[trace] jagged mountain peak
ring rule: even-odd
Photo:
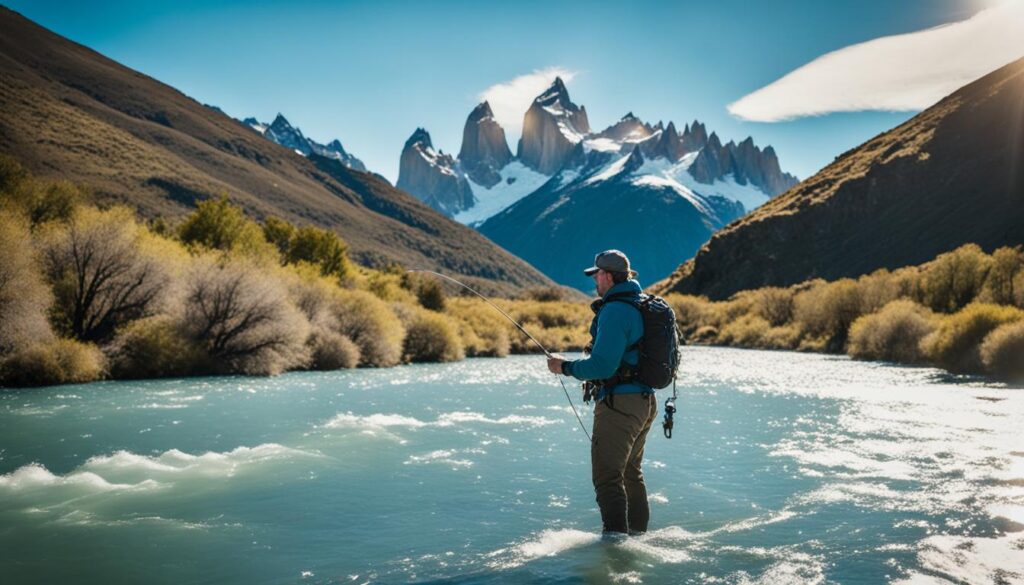
[[[404,190],[440,212],[450,216],[472,206],[475,200],[465,175],[459,168],[454,158],[440,150],[435,151],[429,134],[425,128],[418,127],[406,142],[401,155],[397,187]]]
[[[361,171],[367,171],[363,162],[356,157],[346,151],[339,140],[335,139],[326,145],[321,144],[303,135],[300,129],[291,125],[283,114],[279,112],[271,124],[264,124],[254,117],[243,118],[243,123],[273,142],[306,156],[314,154],[336,160],[349,168]]]
[[[418,126],[405,144],[404,149],[408,149],[413,145],[419,143],[428,148],[433,148],[431,138],[429,132],[424,128]]]
[[[518,147],[517,155],[523,164],[536,171],[550,176],[560,170],[576,143],[580,142],[591,132],[585,108],[572,103],[564,83],[560,77],[556,77],[551,86],[535,99],[524,116],[523,131]]]
[[[470,113],[468,120],[477,121],[488,118],[493,118],[494,116],[493,111],[488,101],[485,100],[476,106]]]
[[[275,117],[270,126],[283,126],[292,127],[290,123],[283,114],[279,112]]]
[[[484,101],[473,109],[464,126],[462,144],[458,155],[459,163],[473,181],[489,189],[502,180],[499,170],[505,167],[513,158],[503,129],[494,117],[488,101]]]
[[[623,168],[626,173],[631,173],[636,171],[644,164],[645,160],[639,145],[634,145],[633,149]]]

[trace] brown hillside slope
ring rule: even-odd
[[[738,291],[770,285],[785,286],[818,276],[829,280],[864,274],[877,269],[919,264],[970,241],[990,251],[997,246],[1024,244],[1024,58],[1001,68],[964,87],[903,124],[838,157],[823,170],[717,233],[696,255],[655,287],[662,292],[675,291],[723,299]]]
[[[490,292],[509,292],[523,287],[553,285],[547,277],[474,231],[441,215],[373,175],[307,159],[269,141],[233,119],[190,98],[172,88],[53,33],[0,6],[0,151],[16,158],[37,175],[71,180],[94,188],[100,203],[126,202],[146,216],[181,216],[197,201],[224,192],[258,219],[273,214],[294,222],[311,223],[334,230],[348,242],[354,259],[374,266],[393,259],[407,266],[457,271]]]

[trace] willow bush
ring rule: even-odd
[[[52,318],[63,334],[82,340],[104,342],[111,338],[117,328],[133,320],[148,317],[159,312],[173,290],[170,259],[155,248],[160,246],[135,220],[134,212],[124,207],[117,207],[107,210],[82,207],[67,222],[52,222],[40,228],[39,243],[44,271],[55,295]]]
[[[318,330],[310,335],[308,342],[311,354],[310,369],[326,371],[331,370],[354,368],[359,365],[361,354],[359,347],[348,337],[332,330]]]
[[[445,312],[457,322],[460,336],[467,356],[474,357],[503,357],[509,355],[511,348],[510,336],[513,326],[499,313],[480,299],[460,297],[448,299]]]
[[[930,334],[921,341],[921,349],[929,361],[954,373],[971,374],[979,374],[985,372],[980,347],[986,336],[1002,325],[1024,319],[1024,311],[1016,308],[983,303],[972,303],[957,313],[943,317],[935,331]]]
[[[5,385],[19,387],[90,382],[103,378],[105,372],[106,362],[104,355],[95,345],[65,338],[54,338],[47,341],[35,343],[20,348],[9,355],[0,365],[0,378]]]
[[[1018,383],[1024,382],[1024,319],[999,326],[986,336],[980,348],[980,354],[986,373],[1002,379]]]
[[[837,353],[843,351],[850,325],[862,314],[862,306],[856,281],[848,278],[829,283],[821,282],[798,294],[794,300],[794,320],[805,334],[800,346],[804,349]]]
[[[983,289],[988,274],[992,266],[992,258],[984,253],[978,245],[968,244],[950,252],[939,255],[936,259],[922,267],[923,272],[921,280],[923,302],[936,312],[953,313],[963,308],[976,299]]]
[[[180,320],[168,315],[160,315],[130,323],[120,331],[106,351],[109,357],[111,377],[122,379],[141,379],[185,376],[215,371],[208,357],[196,342],[187,336]]]
[[[359,347],[361,354],[360,366],[387,367],[401,363],[403,355],[403,343],[406,332],[402,323],[386,302],[367,291],[357,290],[337,290],[331,303],[331,309],[337,321],[339,333],[346,335]]]
[[[303,366],[308,359],[305,343],[309,332],[309,323],[288,297],[284,286],[276,279],[266,277],[254,263],[240,259],[204,255],[195,260],[188,277],[185,294],[183,324],[187,336],[204,350],[219,372],[268,375]]]
[[[52,335],[46,312],[52,303],[52,295],[38,268],[27,221],[11,212],[0,211],[0,324],[0,356],[36,341],[48,341]]]
[[[422,307],[402,304],[396,304],[394,308],[405,326],[406,332],[403,348],[403,362],[448,362],[461,360],[466,356],[456,323],[449,317],[444,314],[429,310]]]
[[[920,346],[922,340],[936,329],[937,320],[932,311],[908,299],[891,301],[879,311],[859,318],[851,326],[848,344],[848,354],[857,359],[890,361],[899,363],[912,364],[922,363],[924,359]]]

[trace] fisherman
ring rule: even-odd
[[[582,360],[566,360],[561,356],[548,357],[548,369],[554,373],[569,376],[591,383],[596,389],[594,418],[591,447],[592,478],[605,534],[640,534],[647,531],[649,519],[649,505],[641,466],[647,435],[657,415],[657,403],[652,387],[637,380],[633,374],[640,356],[637,344],[643,336],[643,317],[634,303],[640,299],[642,289],[626,255],[615,249],[602,252],[595,257],[594,265],[583,272],[594,279],[599,297],[591,306],[595,313],[590,329],[591,341],[589,355]]]

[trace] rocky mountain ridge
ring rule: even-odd
[[[278,113],[273,122],[269,124],[262,123],[253,117],[244,118],[241,122],[275,143],[295,151],[307,157],[312,153],[337,160],[349,168],[364,172],[368,170],[362,161],[346,151],[338,139],[334,139],[326,145],[321,144],[304,136],[300,129],[291,125],[282,114]]]
[[[976,243],[986,250],[1024,244],[1024,136],[1021,105],[1024,94],[1024,59],[1017,60],[967,85],[902,124],[842,154],[821,171],[717,233],[697,253],[657,287],[661,292],[674,291],[723,299],[739,291],[767,286],[786,286],[814,278],[835,279],[858,276],[877,270],[920,264],[966,243]]]
[[[38,177],[64,179],[89,187],[98,206],[129,205],[145,218],[163,217],[172,222],[191,211],[197,202],[225,194],[255,219],[276,216],[300,225],[313,225],[335,231],[349,244],[349,256],[359,263],[380,268],[396,261],[406,266],[438,270],[455,275],[487,294],[513,295],[524,288],[553,285],[552,280],[466,226],[451,220],[376,176],[349,168],[337,159],[311,154],[307,157],[267,139],[240,122],[160,82],[41,27],[7,8],[0,9],[0,153],[12,156]]]
[[[464,126],[462,147],[457,158],[438,159],[435,165],[424,166],[420,158],[411,156],[405,151],[417,142],[410,139],[403,150],[400,167],[400,187],[437,209],[463,222],[477,225],[529,194],[562,170],[579,167],[586,162],[587,152],[596,151],[628,156],[637,145],[645,159],[662,159],[672,164],[680,163],[688,154],[696,157],[687,167],[702,194],[735,198],[749,210],[796,183],[796,178],[782,171],[773,148],[757,148],[750,137],[738,144],[732,141],[723,145],[715,132],[709,134],[704,124],[695,120],[679,132],[673,122],[652,124],[642,121],[631,112],[601,132],[592,132],[585,107],[574,103],[563,80],[557,77],[548,88],[534,99],[524,116],[523,130],[515,157],[508,148],[504,131],[494,118],[489,104],[484,102],[474,108]],[[748,192],[736,198],[736,191],[748,188]]]

